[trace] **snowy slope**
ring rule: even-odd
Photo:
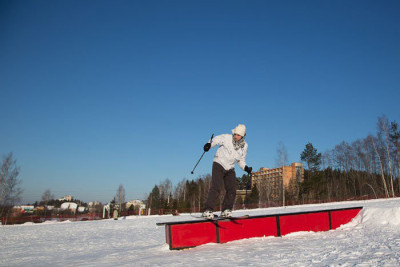
[[[203,266],[207,265],[218,266],[280,266],[284,265],[295,266],[317,266],[336,265],[351,266],[357,265],[366,266],[400,266],[400,199],[350,202],[251,210],[234,212],[234,215],[245,214],[270,214],[361,206],[365,209],[350,223],[336,230],[315,233],[305,232],[291,234],[283,237],[269,237],[241,240],[223,244],[208,244],[187,250],[179,251],[170,251],[165,243],[164,227],[156,226],[156,222],[195,219],[188,214],[174,217],[168,216],[129,217],[125,220],[109,220],[82,222],[47,223],[32,225],[4,226],[0,227],[0,266],[144,266]]]

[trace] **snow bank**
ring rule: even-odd
[[[383,206],[379,207],[367,207],[369,206],[363,208],[361,211],[352,221],[345,225],[343,225],[338,229],[343,229],[347,230],[363,228],[366,229],[380,229],[385,228],[391,231],[400,231],[399,224],[400,226],[400,207],[390,207],[392,206],[387,207]]]
[[[370,226],[380,227],[383,225],[394,226],[394,229],[399,229],[396,227],[400,225],[400,207],[381,207],[377,208],[373,207],[366,207],[362,213],[362,214],[358,216],[362,218],[361,219],[360,223]]]

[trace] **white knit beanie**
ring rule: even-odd
[[[234,134],[237,134],[243,137],[246,135],[246,126],[242,124],[238,124],[235,129],[232,130],[233,135]]]

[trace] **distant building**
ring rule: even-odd
[[[76,213],[78,206],[78,204],[71,202],[66,202],[62,204],[61,205],[60,209],[63,211],[65,210],[69,210],[73,212],[74,213]]]
[[[146,208],[146,205],[142,202],[144,201],[138,200],[133,200],[126,203],[126,209],[128,209],[132,207],[136,211],[134,212],[138,211],[138,215],[143,215]]]
[[[284,185],[286,190],[291,190],[290,183],[300,182],[299,183],[304,181],[304,169],[301,163],[293,163],[290,165],[271,169],[262,167],[260,170],[252,173],[251,182],[252,187],[257,184],[260,192],[263,188],[267,188],[268,194],[272,199],[278,199],[282,194],[282,182]]]
[[[31,213],[33,213],[34,207],[33,205],[23,205],[19,207],[22,209],[22,212]]]
[[[41,212],[45,211],[45,207],[43,206],[37,206],[39,207],[35,207],[33,211],[36,212]]]
[[[90,202],[88,203],[88,207],[101,206],[102,204],[102,203],[98,201],[93,201],[95,202]]]
[[[64,196],[63,198],[57,199],[62,202],[62,201],[66,201],[71,202],[73,199],[74,198],[70,195],[66,195],[68,196]]]
[[[34,206],[32,205],[23,205],[21,206],[14,206],[12,209],[12,216],[16,216],[20,214],[21,213],[33,213],[34,209]]]
[[[251,192],[251,190],[236,190],[236,197],[237,201],[239,199],[241,199],[241,202],[244,203],[246,199],[246,198]]]
[[[135,208],[141,209],[145,209],[146,206],[145,205],[141,200],[133,200],[126,203],[126,209],[129,209],[132,205]]]

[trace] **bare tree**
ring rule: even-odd
[[[392,144],[393,156],[395,165],[394,163],[394,165],[397,169],[397,173],[395,172],[397,176],[398,179],[400,179],[400,134],[400,130],[398,129],[398,125],[396,121],[391,122],[391,126],[389,135],[390,143]],[[400,182],[398,183],[399,187],[399,194],[400,192]]]
[[[285,206],[285,191],[284,176],[284,172],[285,168],[284,167],[288,162],[288,154],[285,146],[283,142],[279,142],[277,150],[277,156],[276,163],[277,161],[277,166],[281,165],[282,167],[282,205]]]
[[[276,165],[277,166],[282,166],[286,164],[288,164],[289,160],[288,159],[288,153],[286,148],[283,142],[279,142],[276,150],[277,154],[276,161],[275,159]]]
[[[172,184],[171,180],[167,178],[165,181],[161,182],[160,182],[159,186],[160,194],[161,199],[164,201],[166,200],[168,207],[170,204],[170,198],[172,191]]]
[[[258,179],[256,184],[258,189],[259,196],[258,200],[259,200],[258,206],[267,204],[268,207],[271,206],[271,201],[273,188],[273,184],[271,180],[269,179]],[[276,197],[278,196],[274,196],[274,199],[278,198]]]
[[[381,135],[384,135],[384,140],[382,140],[382,143],[385,149],[386,153],[387,161],[387,165],[389,169],[390,181],[391,185],[392,197],[395,197],[394,190],[393,176],[390,152],[389,144],[390,146],[389,136],[390,132],[388,119],[387,119],[385,115],[382,115],[384,116],[378,118],[378,138],[383,139]]]
[[[117,189],[116,201],[118,202],[119,206],[119,213],[121,213],[122,205],[124,202],[125,204],[125,190],[123,185],[121,184],[120,183],[118,190]]]
[[[50,189],[49,189],[45,190],[45,191],[42,196],[42,202],[43,200],[45,207],[49,201],[53,199],[54,199],[54,195],[51,193]]]
[[[45,209],[45,217],[46,215],[47,208],[47,204],[50,200],[54,199],[54,195],[51,193],[50,189],[49,189],[45,190],[45,191],[42,196],[42,202],[44,203]]]
[[[1,164],[0,173],[0,217],[4,216],[6,212],[7,215],[12,206],[21,200],[22,189],[19,186],[21,181],[18,177],[20,169],[16,164],[16,160],[13,159],[13,154],[9,153],[8,155],[4,156]]]
[[[372,143],[377,156],[379,161],[381,173],[382,182],[384,187],[385,195],[387,197],[389,197],[389,193],[387,187],[384,173],[383,162],[382,160],[376,144],[374,137],[371,136],[369,137]]]
[[[333,152],[332,150],[328,150],[326,151],[322,154],[321,163],[322,161],[322,166],[325,170],[328,167],[333,166],[333,162],[332,157],[333,159]]]

